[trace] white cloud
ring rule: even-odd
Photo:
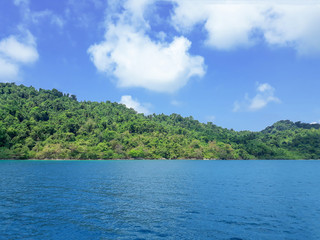
[[[177,29],[183,32],[189,31],[198,23],[204,23],[204,27],[208,34],[206,41],[208,45],[217,49],[227,50],[243,46],[250,46],[259,41],[259,37],[262,37],[269,45],[287,46],[295,48],[299,54],[309,54],[320,53],[320,28],[318,27],[320,23],[320,2],[304,0],[296,1],[292,4],[278,1],[252,1],[248,2],[242,1],[231,1],[227,2],[219,1],[198,0],[197,2],[182,0],[176,0],[178,5],[175,10],[172,18],[173,22]]]
[[[39,56],[36,47],[36,43],[34,38],[32,34],[28,31],[24,32],[25,37],[11,36],[0,40],[0,79],[6,81],[10,81],[15,79],[18,77],[20,68],[24,65],[33,63],[38,60]]]
[[[57,26],[61,28],[62,27],[64,26],[64,21],[62,17],[55,14],[51,11],[47,9],[40,11],[32,11],[30,8],[30,1],[28,0],[14,0],[14,4],[18,7],[20,8],[21,14],[23,18],[23,24],[26,25],[29,23],[37,24],[43,22],[44,19],[48,19],[50,23]]]
[[[37,61],[39,57],[38,51],[37,50],[36,41],[33,35],[28,30],[30,25],[38,24],[44,22],[45,19],[51,24],[61,27],[64,25],[64,20],[60,17],[51,11],[46,9],[41,11],[33,11],[30,7],[30,0],[14,0],[13,3],[19,8],[22,21],[17,27],[17,30],[21,33],[18,35],[12,35],[2,39],[0,39],[0,81],[16,81],[19,77],[20,69],[25,65],[31,64]]]
[[[106,35],[106,40],[98,44],[91,46],[88,51],[93,62],[99,71],[106,72],[115,76],[118,80],[118,87],[142,87],[151,90],[161,92],[173,92],[184,86],[192,76],[203,76],[204,72],[204,61],[202,57],[198,56],[192,56],[187,52],[191,44],[190,41],[183,37],[176,38],[170,43],[154,42],[142,32],[135,32],[130,26],[111,26]]]
[[[59,16],[54,14],[52,11],[48,10],[44,10],[42,11],[31,12],[30,10],[30,14],[27,16],[33,23],[37,24],[44,20],[45,19],[49,19],[50,23],[57,26],[61,28],[63,27],[65,22],[64,22],[63,18]]]
[[[105,38],[102,42],[92,45],[88,50],[91,60],[99,71],[103,72],[115,77],[119,87],[140,87],[159,92],[172,92],[176,91],[185,85],[191,77],[195,76],[202,77],[205,72],[204,59],[200,56],[194,56],[189,53],[191,42],[184,37],[176,37],[170,42],[152,40],[146,33],[149,27],[143,16],[144,7],[151,2],[145,0],[137,1],[130,0],[124,5],[126,8],[124,12],[117,16],[118,20],[115,24],[109,19],[107,22]]]
[[[16,36],[11,36],[5,39],[1,40],[0,45],[0,54],[14,61],[24,63],[31,63],[37,60],[39,56],[37,51],[35,47],[35,41],[33,37],[30,33],[28,33],[28,37],[24,40],[24,42],[17,40]]]
[[[273,102],[278,103],[281,101],[274,94],[275,90],[272,86],[267,83],[263,83],[265,84],[260,84],[257,88],[257,93],[253,98],[249,98],[247,94],[245,95],[245,99],[242,101],[235,101],[233,110],[234,112],[241,111],[256,111],[261,109],[265,107],[270,103]]]
[[[263,83],[265,84],[261,84],[257,87],[257,91],[260,92],[272,91],[274,89],[267,83]]]
[[[66,5],[64,11],[64,20],[77,27],[83,28],[88,31],[92,34],[92,31],[96,30],[100,28],[101,23],[97,24],[97,22],[101,21],[99,12],[103,9],[105,11],[107,16],[111,15],[117,10],[110,7],[111,2],[116,0],[107,0],[109,1],[103,0],[68,0],[64,1]],[[91,28],[94,26],[94,30]]]
[[[281,46],[291,46],[301,55],[310,55],[320,53],[320,30],[319,26],[320,22],[320,4],[298,5],[289,6],[285,5],[281,5],[273,7],[270,14],[277,17],[269,18],[264,27],[264,37],[269,44],[275,44]]]
[[[25,65],[29,65],[37,61],[39,57],[38,51],[37,50],[36,41],[33,35],[28,31],[26,26],[28,21],[32,18],[33,14],[29,8],[30,0],[14,0],[13,2],[16,6],[20,8],[21,14],[23,19],[22,23],[17,26],[17,30],[19,31],[19,35],[11,35],[5,38],[0,39],[0,81],[15,81],[19,79],[19,75],[21,67]]]
[[[12,79],[17,78],[19,70],[18,66],[15,64],[14,64],[7,60],[0,57],[0,80],[2,80],[7,81]]]
[[[231,49],[240,46],[249,46],[254,43],[254,39],[251,38],[251,32],[262,19],[262,17],[259,13],[259,9],[257,6],[250,4],[237,4],[235,3],[231,4],[217,3],[214,1],[201,0],[196,2],[197,4],[191,1],[178,0],[178,6],[175,10],[175,14],[173,17],[174,24],[178,30],[187,31],[192,29],[195,24],[203,22],[204,23],[204,27],[208,33],[208,37],[206,41],[207,44],[218,49]]]
[[[125,1],[124,7],[131,16],[131,21],[139,21],[145,22],[144,19],[144,12],[147,6],[152,4],[157,1],[155,0],[129,0]],[[134,22],[136,23],[138,22]]]
[[[28,5],[29,4],[29,0],[15,0],[13,1],[16,6],[24,5]]]
[[[127,95],[121,97],[120,103],[126,105],[127,108],[131,108],[138,112],[138,113],[142,113],[146,115],[150,114],[150,112],[147,107],[142,105],[141,103],[136,100],[135,100],[131,97],[133,96]]]

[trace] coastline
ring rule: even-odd
[[[0,159],[0,161],[316,161],[320,160],[320,159],[142,159],[138,158],[136,159]]]

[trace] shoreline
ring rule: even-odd
[[[316,161],[320,160],[320,159],[0,159],[0,161],[302,161],[300,160],[307,161]]]

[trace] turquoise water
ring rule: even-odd
[[[179,161],[0,161],[0,239],[209,239],[320,239],[320,161]]]

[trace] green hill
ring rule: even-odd
[[[36,89],[32,87],[18,86],[13,83],[0,83],[0,159],[132,159],[136,158],[151,159],[273,159],[320,159],[320,124],[294,123],[290,121],[280,121],[260,132],[243,131],[239,132],[222,128],[210,123],[204,124],[190,117],[185,118],[177,114],[166,115],[162,114],[145,116],[127,108],[122,104],[106,102],[77,101],[76,96],[62,93],[55,89],[51,90]]]

